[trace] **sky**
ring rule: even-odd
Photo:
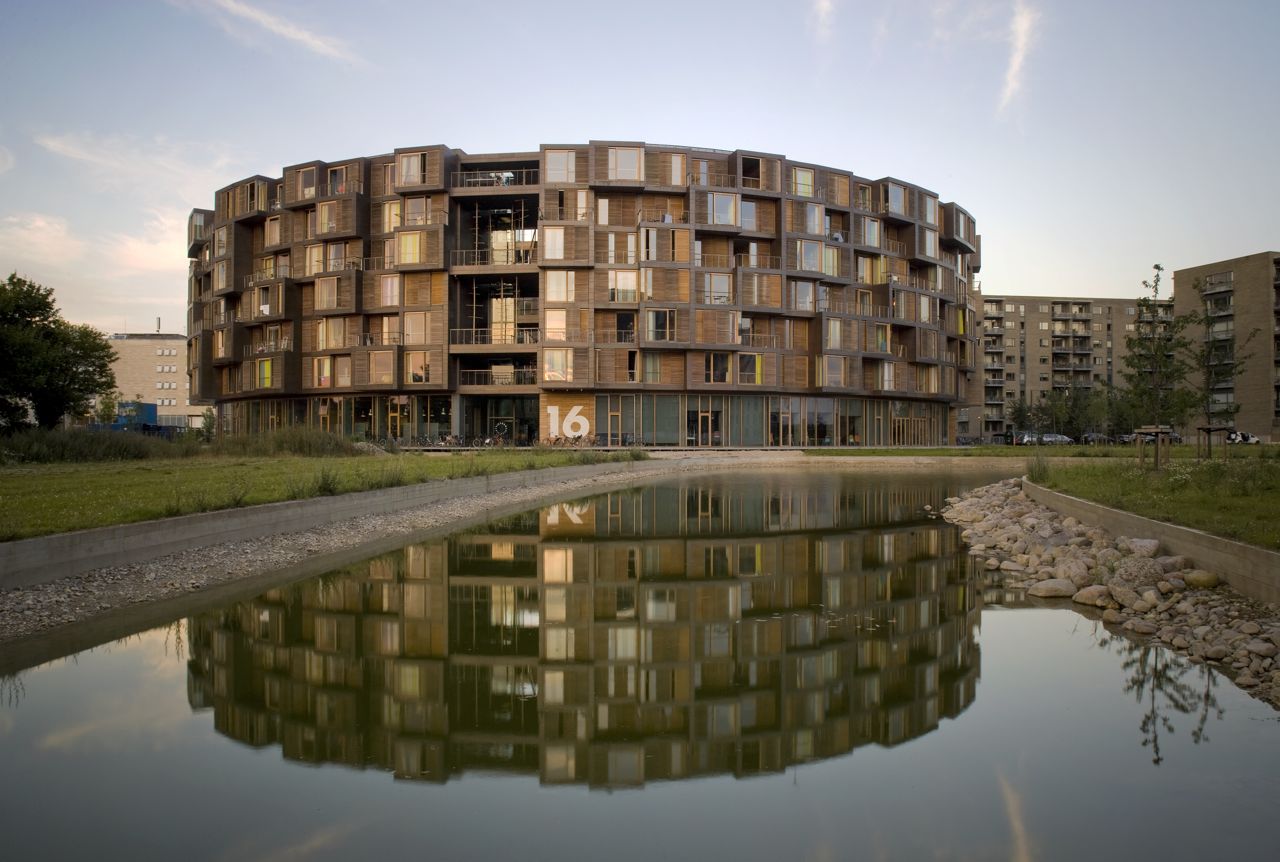
[[[1157,262],[1169,270],[1280,248],[1280,59],[1280,4],[1272,0],[1072,0],[804,0],[614,4],[597,2],[477,3],[299,0],[5,0],[0,9],[0,268],[52,287],[66,318],[116,332],[185,331],[186,216],[195,207],[212,208],[214,191],[255,173],[278,177],[286,164],[388,153],[396,148],[440,143],[474,153],[534,150],[541,144],[617,140],[758,151],[918,184],[972,211],[983,239],[983,293],[1136,297]]]

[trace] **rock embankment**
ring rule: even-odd
[[[1168,648],[1226,671],[1240,687],[1280,708],[1280,608],[1245,597],[1231,589],[1216,574],[1199,569],[1186,557],[1161,555],[1158,540],[1112,536],[1101,527],[1088,525],[1035,503],[1022,492],[1020,479],[1011,479],[970,491],[960,498],[949,498],[942,517],[963,528],[962,537],[989,571],[999,572],[1007,586],[1026,588],[1030,596],[1062,599],[1101,610],[1103,622],[1119,627],[1134,638],[1150,638]]]

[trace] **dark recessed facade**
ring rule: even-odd
[[[472,155],[442,146],[409,147],[384,155],[286,167],[281,178],[251,177],[217,192],[214,210],[194,210],[189,223],[189,362],[193,403],[215,404],[226,429],[245,433],[302,422],[349,435],[417,441],[501,435],[517,445],[580,435],[608,445],[721,446],[925,445],[949,442],[975,366],[973,275],[980,267],[980,241],[970,213],[920,187],[766,154],[615,142],[542,146],[537,152]]]

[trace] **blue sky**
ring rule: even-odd
[[[1280,3],[1003,0],[649,2],[645,16],[628,6],[590,2],[348,3],[296,0],[10,0],[0,12],[4,81],[0,88],[0,266],[53,287],[66,317],[112,331],[183,330],[185,317],[185,218],[191,207],[211,207],[215,189],[252,174],[277,175],[285,164],[388,152],[397,147],[441,143],[473,152],[526,150],[547,143],[611,139],[763,151],[918,183],[972,210],[984,239],[983,292],[1134,296],[1155,262],[1171,269],[1280,247],[1280,61]]]

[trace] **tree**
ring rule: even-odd
[[[1015,432],[1020,432],[1030,430],[1032,422],[1032,408],[1027,401],[1024,395],[1019,395],[1016,399],[1011,397],[1007,400],[1006,413],[1008,419],[1012,424]]]
[[[113,389],[100,395],[94,417],[97,423],[106,425],[114,423],[117,418],[120,403],[123,399],[123,394],[118,390]]]
[[[94,395],[114,389],[115,380],[111,365],[116,355],[104,335],[91,327],[71,324],[63,319],[54,303],[52,290],[11,273],[0,285],[0,354],[6,358],[0,365],[0,429],[11,429],[27,424],[28,413],[33,410],[38,425],[48,428],[55,426],[66,413],[85,414]]]
[[[217,428],[217,421],[215,411],[210,407],[206,407],[202,415],[201,436],[205,442],[212,442],[216,434]]]
[[[1192,344],[1186,333],[1187,328],[1196,322],[1195,314],[1173,315],[1160,297],[1161,265],[1155,264],[1153,280],[1142,283],[1151,296],[1139,298],[1134,333],[1126,338],[1127,354],[1121,372],[1135,422],[1159,425],[1181,425],[1194,407],[1197,399],[1186,383],[1192,367],[1188,357]]]

